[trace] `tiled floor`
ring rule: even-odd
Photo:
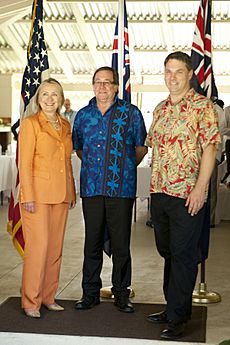
[[[206,280],[208,290],[217,292],[221,295],[222,299],[221,303],[208,304],[207,343],[214,344],[218,344],[225,339],[230,339],[230,237],[230,221],[222,221],[216,228],[211,230],[210,251],[209,258],[206,262]],[[162,294],[162,260],[156,251],[152,228],[146,227],[145,223],[148,217],[147,212],[146,201],[142,202],[138,200],[137,207],[137,222],[133,223],[132,234],[133,278],[132,286],[135,292],[134,302],[140,302],[159,303],[164,302]],[[79,200],[77,207],[70,212],[65,240],[60,283],[57,297],[67,299],[77,299],[81,297],[81,273],[83,253],[84,228],[81,210],[81,204]],[[6,231],[7,211],[8,207],[5,202],[5,206],[0,206],[0,303],[5,300],[8,296],[19,296],[20,285],[21,281],[22,261],[12,245],[11,240]],[[110,259],[105,256],[102,276],[103,282],[103,286],[108,286],[111,284],[110,280],[111,266]],[[0,338],[0,344],[5,344]],[[30,342],[25,340],[25,344]],[[6,344],[15,344],[9,342]]]

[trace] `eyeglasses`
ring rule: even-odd
[[[94,83],[95,87],[99,88],[100,87],[102,86],[107,88],[114,84],[114,81],[95,81]]]

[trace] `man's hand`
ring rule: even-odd
[[[188,213],[192,216],[196,215],[203,206],[205,201],[206,201],[206,191],[196,186],[194,188],[188,197],[186,201],[186,202],[185,206],[188,207]]]
[[[144,157],[147,153],[148,152],[148,148],[145,146],[139,146],[137,147],[136,148],[136,165],[138,166]]]

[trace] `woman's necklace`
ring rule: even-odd
[[[53,126],[55,130],[60,130],[61,128],[58,118],[55,120],[49,120],[48,118],[48,122],[50,122],[52,126]]]

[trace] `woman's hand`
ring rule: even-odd
[[[27,212],[34,213],[35,211],[35,202],[33,201],[29,202],[26,202],[22,204],[24,208]]]
[[[75,199],[74,201],[73,199],[69,204],[69,209],[73,209],[75,207],[76,203]]]

